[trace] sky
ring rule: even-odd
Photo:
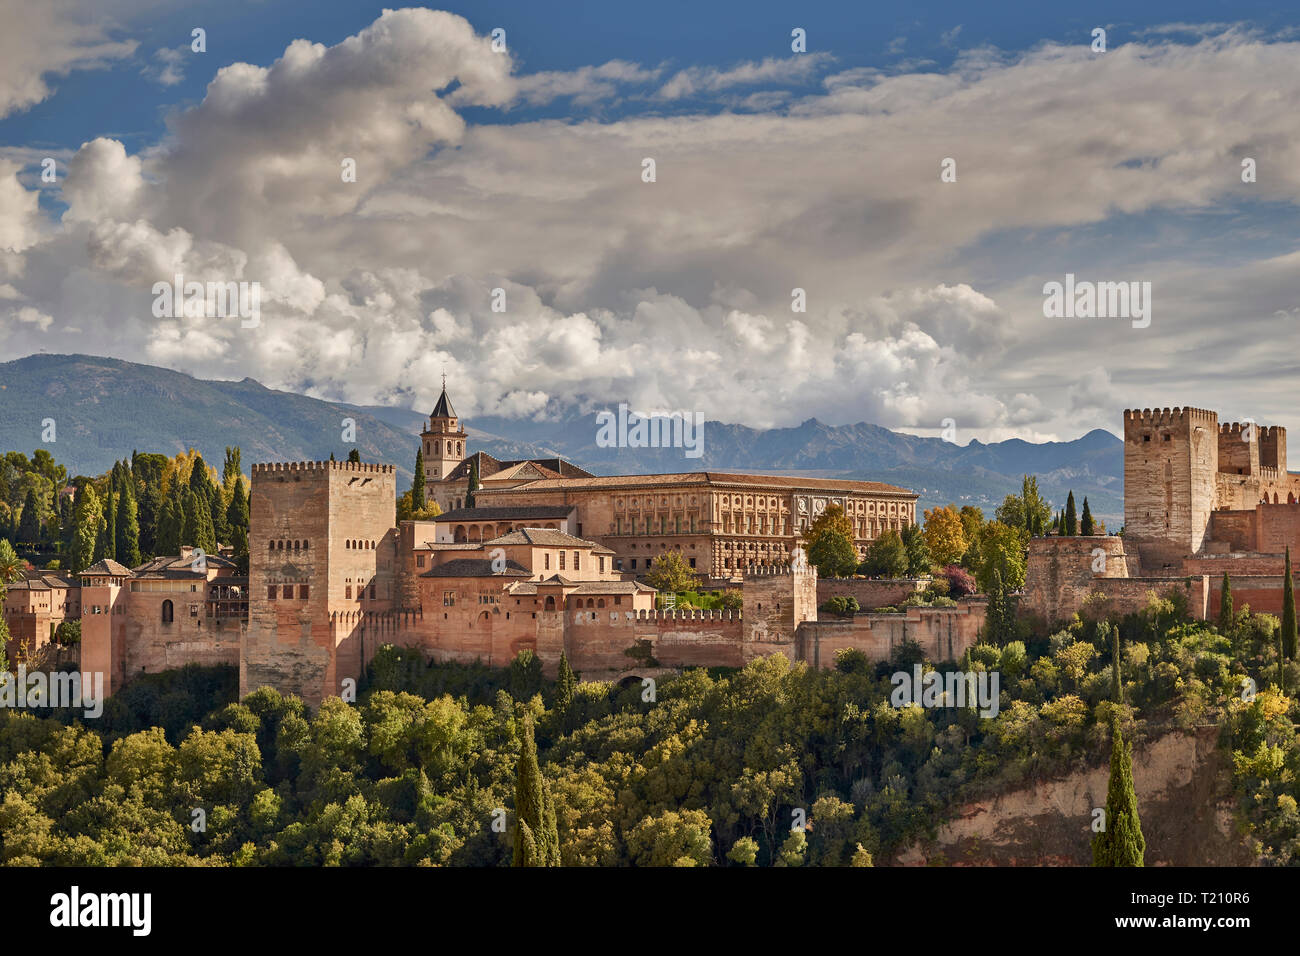
[[[244,378],[330,400],[432,409],[445,374],[459,414],[549,418],[619,403],[762,427],[863,422],[956,440],[1071,439],[1099,427],[1119,432],[1123,408],[1192,405],[1293,428],[1300,293],[1300,68],[1300,15],[1259,3],[970,4],[485,2],[395,9],[356,0],[176,2],[162,0],[0,0],[0,362],[42,351],[112,356],[220,379]],[[1150,288],[1147,318],[1045,315],[1045,287],[1067,279]],[[258,318],[159,312],[155,282],[256,283]]]

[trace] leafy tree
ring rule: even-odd
[[[1111,725],[1112,747],[1108,793],[1103,821],[1104,828],[1093,835],[1093,865],[1097,867],[1140,867],[1144,865],[1145,843],[1141,830],[1132,776],[1131,746],[1123,740],[1118,718],[1113,716]]]
[[[650,568],[644,575],[645,582],[659,591],[667,593],[678,593],[693,590],[699,586],[699,577],[679,551],[669,550],[655,558]]]
[[[1086,536],[1091,536],[1097,533],[1095,523],[1091,513],[1087,497],[1085,496],[1083,503],[1082,513],[1080,521],[1080,534]]]
[[[959,561],[969,546],[963,521],[955,506],[951,504],[943,508],[937,508],[924,512],[925,522],[924,531],[926,543],[932,558],[937,565],[951,565]]]
[[[905,550],[907,562],[906,574],[910,577],[918,577],[929,573],[932,565],[931,556],[921,526],[914,524],[906,524],[899,535]]]
[[[514,844],[513,866],[519,867],[560,866],[559,839],[551,796],[539,768],[531,716],[525,716],[523,723],[523,738],[515,776],[515,796],[516,830]]]
[[[976,573],[976,579],[981,591],[989,594],[993,570],[997,569],[1000,573],[1003,584],[1010,591],[1018,590],[1024,585],[1026,568],[1025,551],[1027,534],[1024,530],[1008,526],[998,521],[987,523],[982,531],[980,544],[981,564]]]
[[[859,567],[859,572],[868,576],[895,578],[904,576],[908,569],[908,554],[899,533],[891,528],[881,534],[868,548],[863,562]]]
[[[522,649],[511,662],[509,670],[509,684],[511,695],[518,701],[526,701],[539,691],[542,685],[542,660],[530,649]]]
[[[807,558],[822,577],[847,577],[857,569],[858,559],[851,539],[834,527],[825,527],[808,543]]]
[[[1075,501],[1072,490],[1068,494],[1064,518],[1064,536],[1074,536],[1078,534],[1078,525],[1077,521]]]
[[[88,482],[78,490],[75,518],[75,532],[70,559],[69,569],[73,574],[77,574],[94,563],[96,546],[99,536],[100,525],[102,518],[101,506],[92,484]]]
[[[1022,479],[1022,489],[1020,495],[1008,495],[996,512],[996,520],[1008,526],[1022,530],[1029,536],[1041,534],[1050,519],[1050,508],[1040,493],[1036,476],[1024,475]]]
[[[977,586],[974,577],[961,566],[953,564],[943,568],[943,575],[947,578],[949,585],[948,596],[957,599],[977,592]]]
[[[28,563],[19,557],[8,540],[0,538],[0,599],[3,595],[3,584],[20,579]]]

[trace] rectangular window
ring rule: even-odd
[[[549,571],[550,567],[550,556],[549,552],[544,554],[544,569]]]
[[[614,603],[616,606],[621,605],[621,596],[616,595],[614,598]]]
[[[352,588],[350,584],[345,587],[345,599],[350,600],[352,597]]]
[[[559,562],[558,567],[561,571],[565,570],[566,565],[565,552],[561,550],[558,553],[558,560]]]
[[[276,596],[277,588],[275,585],[268,585],[267,590],[267,594],[268,600],[276,600]]]
[[[630,569],[634,571],[637,567],[637,559],[633,558],[630,561]]]
[[[602,574],[605,570],[605,559],[601,556],[598,560],[598,569]]]
[[[444,591],[443,596],[443,603],[445,607],[455,606],[456,591]]]
[[[299,599],[305,600],[309,597],[309,585],[299,585],[298,590]]]
[[[293,599],[293,585],[283,585],[283,599],[288,600]]]
[[[573,571],[580,571],[580,553],[577,551],[573,551]]]
[[[696,566],[696,558],[689,558],[689,565],[693,570]]]
[[[371,584],[369,588],[369,599],[373,602],[376,598],[376,585]]]
[[[425,555],[417,555],[417,567],[423,568],[425,565]]]

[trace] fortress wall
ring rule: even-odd
[[[807,661],[814,667],[829,668],[834,666],[836,652],[847,648],[859,649],[872,661],[889,660],[898,646],[908,640],[917,642],[933,661],[956,660],[977,641],[986,616],[987,602],[982,599],[966,599],[954,608],[910,608],[904,613],[860,614],[847,618],[802,623],[798,633],[798,658]]]
[[[888,606],[896,606],[909,596],[923,590],[928,582],[918,579],[819,578],[817,585],[817,601],[819,606],[834,596],[850,596],[856,599],[860,607],[865,610]]]

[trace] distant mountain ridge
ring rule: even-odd
[[[41,448],[42,421],[55,420],[56,440],[48,449],[73,474],[98,474],[135,450],[175,453],[194,446],[212,463],[219,463],[226,445],[240,445],[245,466],[257,461],[343,459],[354,446],[365,460],[395,464],[401,489],[408,487],[426,411],[329,402],[268,388],[248,377],[238,382],[201,380],[177,371],[110,358],[44,353],[0,364],[0,451]],[[706,421],[701,457],[688,458],[674,448],[606,448],[597,446],[598,422],[594,413],[544,423],[486,415],[466,422],[471,447],[504,459],[561,456],[598,475],[718,470],[878,480],[911,488],[920,494],[922,508],[952,502],[991,508],[1019,487],[1021,474],[1038,474],[1042,493],[1060,505],[1072,488],[1080,505],[1086,494],[1095,513],[1116,530],[1122,513],[1122,441],[1100,428],[1070,442],[1031,443],[1017,439],[987,444],[974,440],[964,447],[939,439],[905,435],[868,422],[832,427],[813,418],[791,427],[763,429]],[[342,441],[346,418],[355,421],[356,445]]]

